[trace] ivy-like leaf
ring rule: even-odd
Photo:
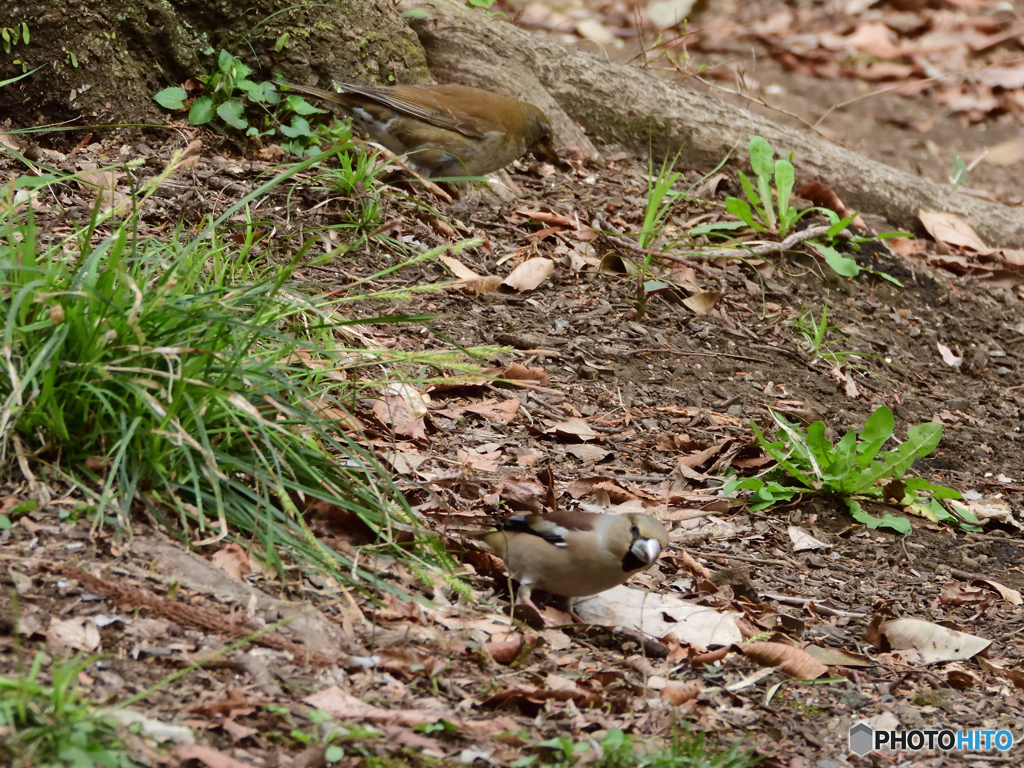
[[[173,110],[179,110],[184,108],[184,103],[188,93],[183,89],[179,87],[168,87],[155,94],[153,98],[159,104],[166,109]]]
[[[239,99],[231,99],[218,106],[216,110],[217,115],[228,125],[238,130],[243,131],[249,127],[247,121],[243,118],[244,111],[244,107],[242,103]]]
[[[190,109],[188,119],[190,124],[195,125],[203,125],[209,122],[214,117],[215,111],[212,99],[208,96],[203,95],[197,98]]]

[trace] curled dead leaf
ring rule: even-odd
[[[725,294],[719,291],[705,291],[707,292],[698,293],[683,299],[681,303],[697,315],[702,315],[710,313],[718,302],[723,298]]]
[[[815,679],[828,673],[828,667],[803,650],[783,643],[771,642],[754,642],[737,646],[742,653],[763,666],[774,667],[791,677],[799,679]]]
[[[661,692],[661,700],[673,706],[679,706],[696,698],[704,688],[703,683],[699,681],[693,681],[688,683],[684,683],[675,681],[669,681],[664,687]]]
[[[509,664],[517,659],[523,647],[523,635],[516,633],[503,636],[497,636],[495,639],[485,643],[485,648],[488,654],[497,662],[503,664]]]

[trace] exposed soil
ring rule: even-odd
[[[484,235],[485,246],[463,252],[459,260],[480,275],[502,275],[534,255],[553,259],[556,269],[536,290],[524,294],[476,293],[458,288],[411,298],[401,309],[436,314],[432,336],[400,324],[366,331],[375,342],[394,348],[497,344],[510,348],[487,362],[542,368],[549,379],[528,388],[501,385],[433,391],[423,439],[383,436],[375,444],[396,469],[411,500],[439,531],[517,505],[578,505],[569,483],[599,476],[619,490],[583,496],[587,504],[638,502],[665,512],[675,545],[656,567],[635,579],[636,584],[742,615],[749,635],[867,655],[865,667],[830,662],[836,681],[811,685],[775,673],[759,678],[756,665],[738,653],[705,667],[702,650],[602,628],[511,629],[501,614],[508,598],[494,561],[467,553],[463,577],[485,601],[470,605],[441,583],[430,586],[390,562],[375,565],[434,604],[374,603],[323,581],[299,579],[285,586],[255,574],[246,579],[259,590],[316,605],[338,636],[317,649],[352,654],[327,668],[306,667],[281,650],[249,646],[142,698],[133,708],[160,720],[190,720],[209,744],[249,765],[283,765],[302,751],[287,735],[296,726],[315,734],[304,698],[334,685],[379,711],[342,698],[340,721],[363,722],[380,735],[349,738],[344,765],[361,765],[368,754],[504,765],[522,754],[527,740],[566,736],[584,742],[611,728],[665,740],[679,722],[705,728],[722,744],[744,739],[776,766],[1020,765],[1022,746],[1008,752],[854,756],[846,747],[850,723],[889,712],[901,728],[1008,729],[1023,738],[1024,612],[978,579],[1024,591],[1024,294],[1017,285],[959,276],[870,247],[850,256],[903,282],[902,289],[870,273],[843,279],[807,253],[712,261],[706,274],[660,263],[653,274],[725,294],[709,314],[696,314],[676,299],[653,296],[638,318],[634,277],[599,273],[592,263],[614,250],[611,242],[530,217],[539,210],[585,225],[598,216],[627,233],[642,224],[647,184],[642,163],[610,150],[613,166],[576,173],[525,166],[512,177],[524,194],[511,201],[432,202],[459,235]],[[4,578],[0,604],[0,670],[10,675],[24,654],[63,637],[50,622],[118,614],[119,621],[100,624],[100,646],[111,657],[90,667],[85,688],[99,700],[116,702],[234,639],[183,614],[125,611],[138,597],[122,592],[116,605],[57,569],[66,559],[102,578],[167,594],[170,568],[155,566],[154,552],[106,535],[91,536],[87,524],[58,524],[53,506],[33,512],[0,538]],[[713,504],[724,472],[737,459],[756,459],[749,422],[769,426],[768,406],[805,418],[822,417],[836,439],[884,403],[895,413],[899,440],[915,424],[938,420],[945,432],[938,452],[914,465],[915,474],[1009,508],[1010,516],[973,534],[915,517],[909,536],[858,526],[839,502],[812,496],[759,512]],[[929,665],[902,662],[864,639],[875,617],[917,617],[991,640],[984,658]],[[217,212],[256,184],[264,162],[209,157],[147,216],[149,222]],[[870,145],[871,155],[942,179],[929,149],[898,132],[879,109],[831,125],[852,146]],[[400,260],[377,241],[348,260],[302,276],[327,291]],[[387,204],[392,237],[429,248],[453,240],[450,230],[394,199]],[[237,594],[223,601],[195,574],[176,573],[178,600],[228,618],[252,604]],[[808,349],[794,322],[809,311],[816,320],[827,306],[832,353],[852,353],[840,368]],[[319,198],[300,191],[290,210],[304,226],[340,222],[356,203],[338,197],[312,211]],[[724,216],[721,200],[740,189],[725,179],[714,202],[682,204],[671,217],[670,232]],[[976,135],[942,122],[931,136],[942,158],[977,144]],[[775,82],[812,112],[813,85],[782,70],[762,69],[758,77]],[[520,401],[511,423],[459,410],[488,399]],[[442,267],[430,263],[400,272],[391,284],[423,285],[449,279]],[[543,430],[572,416],[584,419],[599,435],[584,441]],[[1018,179],[988,176],[994,195],[1010,201],[1024,195]],[[828,549],[795,552],[791,531],[795,526],[825,543]],[[704,694],[671,704],[676,684],[706,685]],[[540,488],[517,500],[501,483],[512,478]],[[85,150],[95,163],[121,148],[113,139]],[[412,724],[455,722],[454,732],[413,732]],[[135,539],[152,547],[159,536],[139,521]],[[710,571],[709,580],[688,570],[684,552]],[[957,368],[943,362],[938,343],[964,359]],[[167,157],[174,140],[149,143],[155,157]],[[255,619],[274,621],[281,608],[259,606]],[[10,594],[13,583],[19,592],[17,637]],[[295,231],[296,220],[279,223],[282,241]],[[314,747],[292,765],[318,764]],[[21,498],[27,489],[9,486],[0,497]],[[379,664],[362,669],[359,658],[373,654]],[[309,645],[312,633],[283,629]],[[256,215],[274,218],[272,199]],[[318,533],[347,539],[346,531],[320,529]],[[704,461],[690,459],[716,445]]]

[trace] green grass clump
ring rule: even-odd
[[[96,209],[89,224],[62,236],[41,232],[21,190],[10,184],[0,198],[0,478],[16,471],[79,490],[94,524],[127,528],[133,511],[144,507],[184,541],[207,545],[227,536],[258,545],[280,574],[285,571],[278,552],[286,549],[302,566],[321,566],[347,582],[384,584],[316,540],[305,525],[296,500],[317,498],[355,514],[391,544],[394,527],[416,525],[405,501],[370,453],[350,438],[345,416],[357,395],[399,378],[396,367],[410,360],[389,351],[389,359],[339,343],[341,327],[353,323],[410,321],[423,318],[390,316],[354,321],[336,307],[357,297],[345,293],[328,306],[291,278],[295,268],[303,262],[305,247],[283,267],[258,258],[259,227],[250,223],[238,234],[226,231],[225,220],[259,194],[314,162],[303,162],[248,196],[197,235],[182,229],[142,235],[137,217],[120,222]],[[378,366],[376,375],[357,382],[338,371]],[[429,568],[448,563],[434,546],[435,555],[420,562]],[[139,206],[160,182],[159,177],[135,198]],[[415,540],[396,553],[415,560]],[[179,157],[163,176],[179,167]]]
[[[512,768],[526,768],[530,766],[550,766],[554,768],[573,768],[582,761],[592,768],[751,768],[763,759],[739,745],[722,747],[709,743],[703,732],[681,734],[677,729],[668,745],[650,743],[629,735],[617,728],[605,733],[600,742],[594,744],[578,743],[567,737],[554,738],[536,745],[537,754],[528,755],[513,761]]]
[[[14,678],[0,677],[0,764],[19,768],[131,768],[138,765],[124,750],[113,723],[99,716],[78,692],[78,676],[98,657],[84,658],[80,655],[67,659],[52,659],[48,685],[42,668],[47,656],[40,651],[24,675]]]

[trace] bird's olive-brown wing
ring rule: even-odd
[[[456,115],[449,109],[441,107],[439,103],[451,87],[439,86],[432,87],[404,86],[377,87],[352,84],[345,84],[341,86],[346,92],[355,93],[378,102],[396,111],[418,119],[443,129],[454,131],[470,137],[477,138],[483,136],[483,131],[472,121]]]

